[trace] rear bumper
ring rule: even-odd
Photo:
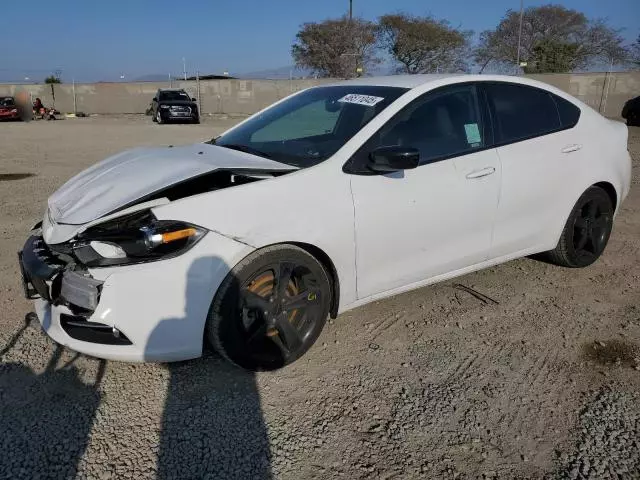
[[[72,275],[66,283],[76,297],[85,303],[91,299],[94,291],[98,291],[97,304],[94,309],[80,307],[71,301],[72,295],[62,289],[62,281],[69,273],[64,266],[58,269],[51,266],[46,247],[30,238],[21,253],[21,266],[26,276],[26,291],[34,301],[35,309],[43,329],[53,340],[76,351],[100,358],[127,361],[177,361],[198,357],[202,353],[204,329],[209,308],[216,290],[231,268],[253,249],[246,245],[209,231],[192,249],[175,258],[144,264],[94,269],[89,270],[85,276]],[[38,282],[40,292],[33,285]],[[51,269],[47,271],[40,262]]]

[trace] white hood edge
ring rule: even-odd
[[[122,207],[179,182],[220,169],[241,169],[274,171],[295,169],[295,167],[253,155],[209,144],[195,144],[181,147],[140,148],[127,151],[103,160],[72,178],[49,197],[48,204],[50,219],[58,225],[62,224],[78,226],[93,222]]]
[[[44,240],[47,244],[56,244],[66,242],[85,230],[94,225],[122,216],[139,211],[167,204],[171,202],[166,198],[159,198],[147,202],[143,202],[97,219],[82,225],[64,224],[55,224],[46,212],[42,222],[42,233]]]

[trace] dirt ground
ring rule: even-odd
[[[228,366],[212,353],[199,360],[166,365],[104,362],[56,347],[34,323],[24,326],[31,305],[22,296],[16,257],[30,227],[42,217],[46,199],[65,179],[106,156],[134,146],[180,144],[206,140],[237,120],[206,119],[202,125],[155,125],[146,117],[124,117],[0,124],[0,418],[0,478],[279,478],[283,479],[434,478],[640,478],[640,152],[640,128],[630,128],[629,148],[634,158],[633,185],[629,198],[621,207],[606,253],[594,266],[581,270],[564,269],[531,259],[523,259],[362,307],[329,322],[317,344],[297,363],[279,372],[253,375]],[[478,297],[458,285],[469,287],[491,298]]]

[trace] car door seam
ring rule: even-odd
[[[356,295],[356,300],[359,296],[358,283],[358,255],[357,240],[356,217],[356,210],[355,199],[352,184],[353,176],[350,176],[349,181],[349,188],[351,197],[352,207],[353,240],[354,264],[355,289]]]

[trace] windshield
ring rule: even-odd
[[[407,90],[403,88],[372,86],[344,86],[313,87],[251,118],[243,124],[212,141],[216,145],[248,152],[301,168],[305,168],[319,163],[330,157],[370,121]]]
[[[160,93],[160,101],[190,101],[191,99],[187,93],[180,91],[166,91]]]
[[[15,105],[15,103],[13,97],[0,97],[0,106],[11,106]]]

